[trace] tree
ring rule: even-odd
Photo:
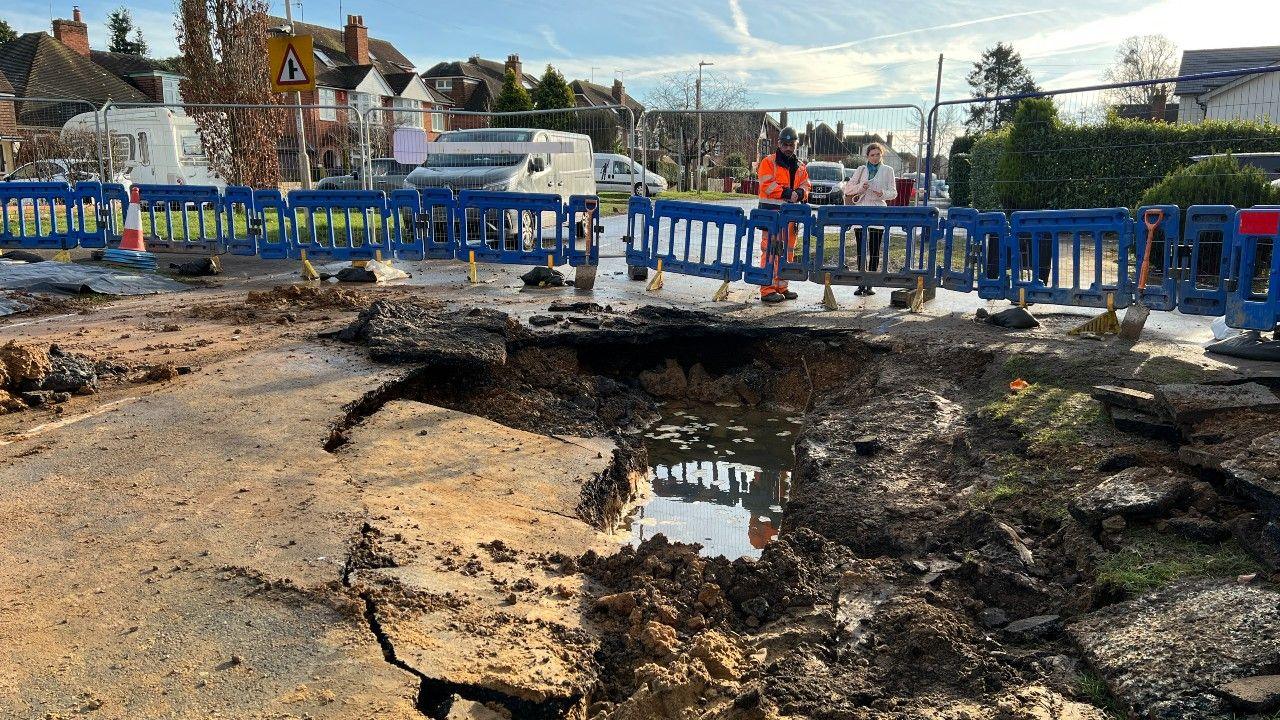
[[[176,24],[178,46],[183,55],[178,70],[184,75],[180,90],[187,103],[279,104],[281,96],[271,91],[270,72],[263,60],[266,56],[268,0],[179,0]],[[280,179],[279,143],[283,138],[287,112],[271,108],[189,108],[213,171],[232,183],[262,188],[276,186]],[[293,138],[292,142],[304,142],[302,138]]]
[[[697,98],[696,89],[697,71],[663,75],[645,100],[650,110],[646,112],[645,132],[651,136],[645,142],[655,143],[661,151],[673,155],[680,166],[690,168],[699,151],[697,144]],[[758,141],[765,119],[764,114],[743,112],[703,114],[702,153],[724,156],[737,151],[754,163],[759,155]],[[702,88],[702,108],[706,110],[734,110],[750,107],[750,96],[746,85],[727,76],[704,72]]]
[[[7,21],[0,19],[0,44],[4,44],[17,38],[17,33]]]
[[[109,13],[107,23],[110,37],[109,48],[111,52],[143,56],[147,53],[148,48],[142,36],[141,29],[135,27],[130,10],[123,5]],[[132,31],[134,40],[128,39]]]
[[[521,81],[512,70],[508,69],[505,75],[502,87],[493,107],[494,112],[515,112],[533,110],[533,104],[529,94],[525,89]]]
[[[1165,35],[1154,34],[1128,37],[1117,47],[1114,64],[1103,74],[1106,79],[1115,83],[1136,82],[1174,76],[1178,71],[1178,46]],[[1158,105],[1168,98],[1173,89],[1171,83],[1162,83],[1111,90],[1108,94],[1114,103],[1153,106]]]
[[[973,68],[967,79],[975,98],[1036,92],[1040,90],[1030,72],[1023,63],[1020,54],[1015,51],[1012,45],[999,43],[994,47],[986,50]],[[1012,119],[1016,109],[1017,101],[1001,101],[993,103],[975,103],[969,107],[969,116],[965,122],[966,126],[975,131],[998,128]]]
[[[544,73],[530,93],[531,100],[535,108],[539,110],[546,110],[572,108],[576,106],[576,99],[573,91],[560,72],[548,64]]]

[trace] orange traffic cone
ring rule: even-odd
[[[130,188],[130,202],[126,213],[123,233],[119,249],[140,252],[146,252],[145,245],[141,229],[140,204],[140,194],[136,185]]]
[[[104,262],[115,265],[123,266],[139,270],[155,272],[156,266],[155,256],[146,251],[141,227],[140,196],[137,185],[130,188],[130,203],[126,211],[124,227],[119,247],[106,250],[103,256]]]

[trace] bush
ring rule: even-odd
[[[962,187],[959,198],[953,189],[953,204],[962,205],[961,199],[980,209],[1058,209],[1138,206],[1148,188],[1173,172],[1191,164],[1191,156],[1223,153],[1273,150],[1280,142],[1280,125],[1241,121],[1209,121],[1196,125],[1174,124],[1116,118],[1113,113],[1103,124],[1082,126],[1059,121],[1049,126],[1043,118],[1047,110],[1042,99],[1023,101],[1018,111],[1029,103],[1022,128],[1017,123],[1000,133],[983,135],[972,145],[967,187]],[[1231,202],[1228,196],[1201,195],[1214,202]]]
[[[681,167],[677,164],[673,162],[659,161],[652,170],[664,178],[670,187],[675,188],[679,187],[682,173]]]
[[[1237,159],[1228,154],[1209,158],[1173,172],[1145,192],[1140,201],[1140,205],[1172,204],[1183,208],[1200,204],[1228,204],[1240,207],[1250,207],[1254,205],[1280,203],[1280,189],[1272,187],[1261,169],[1249,166],[1241,167]]]
[[[948,157],[948,183],[952,205],[958,206],[968,206],[971,199],[970,187],[971,167],[971,151],[979,136],[966,135],[953,139]]]

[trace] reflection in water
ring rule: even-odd
[[[660,533],[675,541],[702,543],[706,555],[759,557],[761,549],[777,535],[790,484],[793,432],[800,418],[774,415],[738,408],[699,407],[695,410],[669,409],[661,421],[646,434],[654,496],[629,519],[633,544]]]

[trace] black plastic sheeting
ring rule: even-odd
[[[1212,343],[1206,347],[1207,352],[1243,359],[1280,362],[1280,339],[1272,340],[1263,340],[1259,336],[1251,334],[1244,334],[1239,336]]]
[[[164,277],[153,275],[140,275],[109,267],[59,262],[26,263],[6,260],[0,257],[0,289],[5,289],[74,295],[91,292],[110,295],[138,295],[188,291],[188,286]]]
[[[9,315],[27,310],[31,307],[26,304],[10,298],[0,297],[0,317]]]

